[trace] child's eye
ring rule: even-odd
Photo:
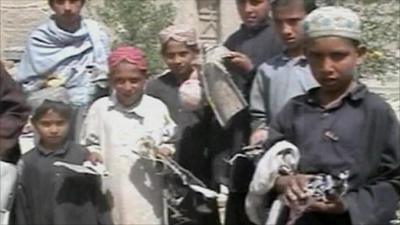
[[[65,121],[60,121],[55,124],[58,126],[64,126],[65,125]]]
[[[131,81],[129,82],[134,83],[138,83],[140,80],[136,78],[133,78],[129,80]]]
[[[126,81],[123,79],[116,79],[115,82],[117,84],[122,84]]]
[[[338,61],[341,60],[347,56],[349,54],[342,52],[335,52],[337,53],[333,53],[332,52],[331,57],[334,61]]]
[[[180,55],[178,56],[182,57],[186,57],[188,54],[188,52],[182,52],[178,54]]]
[[[40,125],[44,127],[48,127],[52,124],[49,122],[40,122]]]
[[[291,18],[293,19],[289,19],[288,22],[289,25],[294,26],[300,22],[302,20],[297,18]]]

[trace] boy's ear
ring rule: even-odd
[[[357,60],[357,65],[358,65],[362,64],[365,59],[367,51],[367,49],[365,45],[359,45],[357,48],[358,59]]]

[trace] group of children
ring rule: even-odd
[[[31,121],[38,136],[38,144],[21,157],[12,220],[19,224],[178,224],[165,204],[163,197],[166,179],[159,174],[154,162],[142,154],[153,154],[155,158],[173,158],[202,181],[208,187],[217,191],[220,183],[228,185],[229,193],[225,218],[225,225],[253,225],[246,215],[244,203],[255,162],[239,161],[230,167],[225,161],[245,146],[267,143],[266,148],[274,144],[271,140],[278,136],[277,140],[285,139],[298,147],[300,154],[298,169],[295,174],[282,174],[274,180],[274,192],[284,196],[288,204],[302,204],[310,198],[304,188],[313,175],[323,173],[335,175],[346,170],[350,173],[348,191],[342,196],[333,196],[325,201],[318,201],[308,207],[295,224],[387,224],[394,216],[400,197],[400,156],[399,123],[392,109],[382,98],[368,91],[366,86],[358,82],[356,72],[366,50],[361,41],[361,23],[354,11],[339,7],[316,8],[314,1],[302,0],[237,0],[238,10],[243,22],[243,26],[226,41],[225,46],[232,51],[227,57],[227,66],[233,80],[249,103],[249,108],[237,114],[226,128],[221,128],[205,100],[194,108],[188,107],[181,98],[182,87],[193,81],[198,81],[201,75],[200,50],[194,29],[185,25],[171,25],[160,32],[161,52],[169,71],[148,81],[147,63],[143,51],[134,47],[119,47],[109,52],[107,59],[109,94],[91,103],[88,97],[93,95],[92,85],[105,78],[82,78],[77,65],[83,63],[85,70],[103,64],[106,47],[98,50],[93,45],[103,40],[91,41],[92,22],[83,23],[78,15],[85,0],[50,0],[50,5],[56,14],[49,25],[38,30],[30,41],[18,80],[28,92],[49,86],[46,82],[54,78],[61,79],[71,95],[83,94],[71,102],[90,107],[83,123],[79,142],[69,131],[76,128],[74,108],[60,100],[46,99],[33,110]],[[181,213],[190,219],[184,225],[221,224],[216,201],[200,202],[193,192]],[[56,160],[81,165],[86,161],[104,164],[111,174],[107,177],[78,174],[54,165]],[[58,41],[76,36],[81,43],[70,48],[58,47],[37,52],[41,35],[45,37],[50,30],[59,29]],[[156,152],[143,153],[143,139],[155,142]],[[207,210],[199,210],[201,204],[207,205]],[[270,6],[272,10],[272,19],[268,15]],[[55,56],[66,58],[57,62]],[[73,55],[69,58],[63,51]]]

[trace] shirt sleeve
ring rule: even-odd
[[[270,123],[270,129],[273,129],[278,132],[285,135],[287,137],[291,137],[294,135],[291,129],[292,128],[292,124],[295,118],[296,114],[295,105],[294,101],[297,101],[294,99],[292,99],[287,103],[285,105],[279,113],[274,117]]]
[[[268,149],[272,147],[273,145],[279,141],[285,140],[294,143],[293,140],[293,132],[291,128],[292,127],[291,123],[293,122],[295,118],[294,105],[292,100],[290,100],[284,107],[273,119],[267,128],[268,133],[268,137],[266,141],[264,142],[263,147],[264,149]]]
[[[103,154],[102,153],[100,145],[101,119],[101,113],[99,108],[99,102],[95,102],[90,108],[87,116],[84,123],[81,136],[81,145],[86,147],[86,149],[90,152],[95,152],[101,154]]]
[[[167,148],[173,153],[175,153],[175,143],[177,136],[176,138],[177,132],[176,134],[177,127],[173,120],[171,118],[168,110],[166,106],[164,106],[163,109],[165,112],[163,118],[163,128],[162,141],[160,147],[163,148]]]
[[[25,96],[20,88],[7,72],[2,64],[1,66],[0,83],[0,160],[4,160],[8,161],[8,158],[16,152],[13,151],[18,151],[18,138],[27,120],[28,116],[30,112],[30,109],[26,102]]]
[[[367,225],[380,224],[389,224],[389,222],[393,217],[398,206],[400,185],[400,129],[399,122],[396,117],[394,112],[388,105],[386,115],[378,115],[385,120],[379,120],[380,128],[376,129],[372,138],[375,142],[377,141],[381,143],[382,150],[381,152],[378,166],[374,165],[369,165],[378,168],[374,176],[368,178],[365,184],[355,190],[350,191],[347,195],[344,196],[344,202],[348,209],[351,217],[352,224],[363,224]],[[375,138],[381,136],[384,140],[381,142]],[[377,134],[376,132],[382,132],[381,134]]]
[[[253,131],[259,128],[263,128],[267,127],[267,121],[268,115],[267,111],[269,106],[268,107],[269,97],[269,87],[270,83],[268,78],[263,70],[259,69],[253,83],[250,93],[250,107],[249,107],[251,118],[251,127]]]

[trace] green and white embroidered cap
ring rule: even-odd
[[[303,23],[304,32],[307,38],[315,38],[327,36],[337,36],[347,38],[358,41],[361,41],[361,22],[359,16],[353,11],[347,8],[335,6],[329,6],[316,9],[306,16]]]

